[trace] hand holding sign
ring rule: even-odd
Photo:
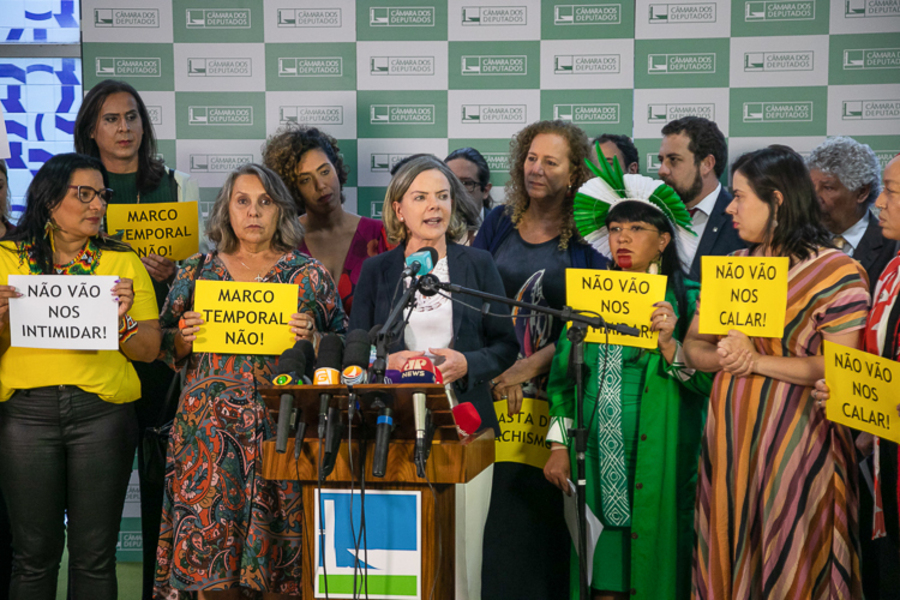
[[[6,285],[4,286],[0,286],[0,332],[2,332],[9,323],[9,298],[19,298],[23,295],[13,286]]]
[[[130,310],[134,302],[133,280],[128,278],[121,278],[116,280],[116,284],[111,290],[114,297],[119,304],[118,309],[118,317],[121,318]]]
[[[295,341],[306,340],[312,342],[316,334],[314,317],[310,314],[304,313],[293,313],[289,324],[291,327],[291,331],[295,336]]]
[[[170,282],[176,273],[177,267],[173,261],[165,257],[160,256],[156,254],[149,254],[140,258],[151,277],[158,282]]]

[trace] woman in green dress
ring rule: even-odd
[[[679,197],[666,185],[639,175],[623,175],[619,166],[601,161],[600,177],[587,182],[576,197],[576,223],[587,241],[615,262],[614,270],[667,275],[666,301],[657,303],[651,317],[651,330],[658,333],[658,347],[652,350],[612,345],[605,351],[601,344],[585,343],[585,423],[588,428],[587,469],[587,505],[605,526],[595,546],[590,584],[592,599],[617,599],[637,595],[657,599],[690,597],[690,562],[693,538],[693,513],[700,439],[711,377],[685,367],[681,343],[694,312],[700,285],[683,277],[678,247],[698,243],[690,227],[690,217]],[[571,345],[564,331],[557,345],[549,381],[551,455],[544,470],[547,479],[569,495],[574,450],[567,430],[574,426],[576,406],[574,381],[567,375]],[[573,545],[571,588],[573,599],[579,596],[579,573]],[[604,386],[597,390],[601,374]]]

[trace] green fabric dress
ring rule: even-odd
[[[658,599],[685,599],[690,597],[690,564],[693,542],[693,514],[700,441],[712,378],[708,375],[687,370],[677,356],[673,365],[669,365],[657,350],[623,349],[622,370],[622,429],[631,508],[631,527],[608,527],[604,521],[600,488],[597,425],[597,405],[600,345],[585,344],[585,362],[591,371],[585,375],[585,418],[589,425],[587,460],[587,504],[605,525],[595,549],[591,587],[596,590],[625,591],[637,596]],[[564,333],[558,343],[551,370],[548,388],[551,418],[571,427],[575,417],[575,387],[567,372],[571,346]],[[688,315],[678,317],[688,323],[693,317],[699,285],[686,280]],[[571,589],[573,598],[578,598],[578,565],[573,546]],[[575,463],[574,449],[570,446],[570,459],[574,475]],[[674,294],[668,291],[665,299],[675,307]]]

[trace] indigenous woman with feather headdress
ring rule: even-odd
[[[697,244],[689,214],[677,194],[663,183],[637,174],[623,175],[617,159],[612,167],[602,159],[596,177],[583,185],[574,198],[575,224],[587,242],[614,261],[614,270],[667,275],[666,300],[656,304],[649,325],[658,334],[658,347],[651,350],[613,345],[585,343],[584,412],[588,432],[587,465],[587,504],[605,526],[594,548],[592,576],[589,581],[593,599],[624,598],[634,594],[657,599],[688,598],[690,591],[690,559],[693,536],[692,518],[703,415],[712,377],[685,367],[681,345],[695,310],[700,285],[683,277],[678,252]],[[576,455],[567,431],[574,425],[576,407],[574,383],[567,373],[571,346],[564,331],[557,343],[549,381],[551,455],[543,471],[548,480],[570,495],[571,465]],[[573,545],[571,567],[571,598],[579,597],[579,573]]]

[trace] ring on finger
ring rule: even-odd
[[[308,321],[306,325],[306,328],[311,331],[312,330],[314,325],[312,321]]]
[[[508,400],[508,396],[506,395],[502,395],[501,398],[501,400]]]

